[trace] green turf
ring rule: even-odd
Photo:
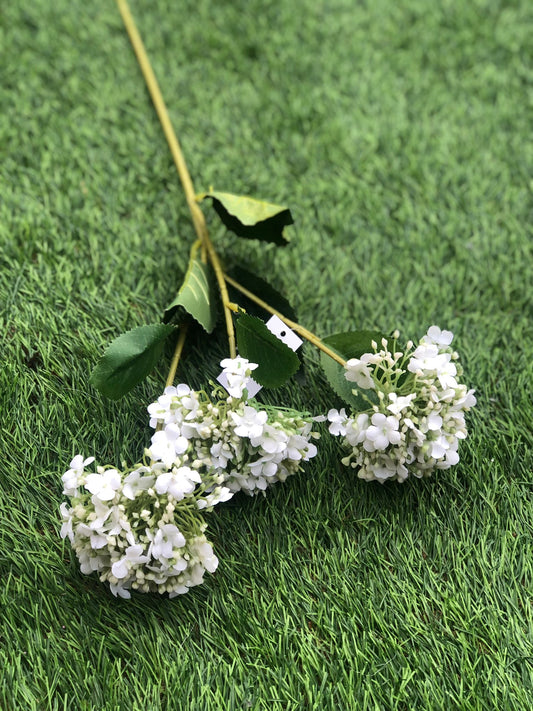
[[[442,0],[373,0],[237,0],[131,3],[199,192],[212,186],[290,205],[296,222],[291,246],[283,251],[226,236],[211,216],[212,235],[227,258],[233,254],[285,292],[303,324],[323,335],[352,328],[394,329],[417,340],[432,322],[454,331],[468,381],[479,397],[458,467],[430,480],[384,485],[363,483],[342,468],[337,443],[327,438],[306,473],[272,489],[266,499],[235,498],[210,516],[210,533],[221,563],[206,584],[173,601],[140,595],[128,602],[117,600],[95,578],[81,575],[69,548],[59,537],[60,477],[74,453],[94,454],[102,462],[137,461],[149,437],[144,407],[160,392],[168,362],[118,404],[106,401],[87,383],[90,371],[112,336],[158,318],[183,276],[193,232],[171,157],[113,2],[14,0],[0,9],[0,344],[0,420],[3,450],[0,462],[0,708],[12,710],[325,710],[489,709],[521,711],[533,707],[532,518],[533,241],[532,237],[533,13],[529,0]],[[319,371],[316,354],[308,347],[308,382],[268,394],[266,400],[321,411],[338,404]],[[208,347],[194,335],[179,374],[196,386],[217,373],[216,361],[226,354],[223,333]]]

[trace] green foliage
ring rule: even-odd
[[[237,266],[231,270],[231,276],[241,285],[267,303],[290,320],[297,322],[297,316],[295,311],[287,299],[266,281],[255,274],[241,267]],[[233,300],[243,307],[247,312],[264,316],[267,312],[259,306],[228,284],[228,289],[234,296]]]
[[[91,374],[90,383],[106,396],[114,400],[119,399],[148,376],[159,359],[165,340],[177,330],[175,326],[163,324],[152,324],[135,328],[121,335],[112,341]]]
[[[334,334],[322,339],[323,343],[333,350],[345,360],[352,358],[359,358],[364,352],[373,352],[372,341],[374,341],[379,345],[384,335],[378,331],[358,330],[360,331],[344,332]],[[364,399],[356,383],[347,381],[345,377],[345,368],[321,351],[320,359],[322,367],[330,385],[336,393],[347,404],[351,405],[355,410],[368,408],[368,401]],[[373,391],[365,390],[364,393],[367,398],[373,399],[374,395]]]
[[[197,196],[197,200],[201,201],[211,197],[213,206],[225,226],[239,236],[247,238],[271,242],[284,247],[288,240],[283,228],[294,223],[289,208],[257,200],[246,196],[234,195],[229,193],[214,191],[210,191]]]
[[[252,362],[257,363],[259,367],[253,371],[253,376],[256,381],[265,387],[272,388],[278,387],[284,384],[290,376],[298,370],[300,362],[298,356],[287,346],[269,331],[262,320],[246,314],[239,317],[236,323],[236,332],[239,354]]]
[[[187,271],[182,284],[176,297],[166,309],[164,319],[166,321],[173,320],[178,314],[178,321],[183,310],[195,319],[208,333],[212,332],[215,326],[217,317],[216,296],[213,272],[209,264],[204,264],[197,255],[197,250],[193,248]]]

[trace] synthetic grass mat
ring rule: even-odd
[[[432,322],[454,331],[466,378],[478,396],[458,466],[429,480],[385,485],[363,483],[341,465],[338,444],[324,436],[319,455],[301,474],[254,500],[239,495],[210,516],[210,532],[221,566],[203,585],[174,600],[138,595],[128,602],[115,599],[96,579],[81,575],[68,546],[59,537],[60,477],[77,451],[103,462],[137,461],[149,437],[145,408],[161,391],[166,364],[118,404],[106,401],[87,383],[90,372],[108,341],[123,330],[158,319],[182,279],[194,234],[175,170],[114,2],[6,2],[0,11],[1,81],[0,89],[0,341],[2,345],[0,497],[0,707],[9,709],[256,709],[281,710],[526,709],[533,706],[532,591],[532,481],[533,241],[532,237],[533,9],[528,1],[463,1],[237,0],[131,3],[198,191],[217,188],[290,205],[295,219],[291,245],[283,250],[234,239],[210,223],[219,250],[262,274],[291,300],[302,324],[321,335],[357,328],[399,329],[406,338],[418,339]],[[307,345],[307,380],[260,397],[319,413],[338,405]],[[227,350],[223,334],[209,343],[192,336],[178,377],[197,387],[214,375]]]

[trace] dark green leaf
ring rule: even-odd
[[[284,384],[288,378],[298,370],[299,364],[299,359],[293,351],[269,331],[262,320],[249,315],[243,315],[238,318],[236,325],[237,342],[240,355],[252,362],[257,363],[259,367],[251,373],[257,382],[266,387],[278,387]]]
[[[216,323],[216,301],[212,271],[209,265],[203,263],[196,255],[197,250],[193,249],[186,274],[181,287],[176,297],[166,309],[164,319],[166,323],[173,318],[180,307],[193,317],[208,333],[212,332]]]
[[[379,345],[385,334],[375,331],[357,331],[353,332],[344,332],[332,335],[322,339],[323,343],[337,353],[345,360],[352,358],[359,358],[363,353],[373,352],[372,341],[374,341]],[[344,401],[355,409],[367,409],[368,403],[361,397],[363,391],[367,397],[374,398],[374,392],[369,390],[361,391],[354,382],[346,381],[344,367],[322,352],[321,357],[321,364],[328,381],[333,389]]]
[[[118,399],[128,392],[148,375],[155,365],[161,353],[166,338],[176,330],[176,326],[161,324],[153,324],[136,328],[117,337],[108,347],[91,374],[90,383],[106,396],[112,399]]]
[[[270,242],[284,246],[289,240],[284,233],[284,227],[293,224],[292,215],[287,207],[272,204],[244,196],[240,196],[222,192],[210,191],[197,196],[198,202],[208,198],[212,199],[213,206],[225,226],[239,236]]]
[[[238,266],[232,270],[230,275],[242,286],[254,294],[290,320],[297,322],[297,316],[294,310],[286,298],[267,282],[258,276],[241,267]],[[232,294],[232,300],[237,302],[241,306],[249,313],[264,316],[266,311],[228,284]]]

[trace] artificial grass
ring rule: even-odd
[[[364,484],[341,466],[337,443],[324,436],[319,455],[302,474],[253,501],[241,495],[209,516],[210,534],[222,563],[204,585],[173,601],[141,595],[128,602],[117,600],[94,578],[81,575],[67,546],[58,538],[61,476],[74,453],[94,454],[100,462],[137,461],[149,437],[144,408],[161,390],[166,364],[119,404],[106,401],[88,385],[88,376],[107,341],[122,331],[158,318],[183,276],[193,232],[172,162],[114,3],[39,2],[7,4],[0,15],[3,50],[0,125],[0,306],[2,354],[0,423],[2,428],[0,548],[1,592],[0,707],[8,709],[451,709],[526,709],[532,706],[532,403],[533,314],[531,207],[533,85],[530,5],[526,2],[397,2],[239,1],[132,4],[198,190],[213,186],[290,205],[296,221],[291,246],[283,250],[238,241],[209,221],[219,248],[262,274],[287,295],[303,323],[321,335],[352,328],[400,329],[406,337],[418,338],[432,322],[454,331],[469,382],[479,398],[458,467],[428,480],[386,485]],[[307,382],[262,395],[266,400],[322,412],[337,403],[307,346]],[[215,374],[226,345],[223,333],[208,343],[193,334],[179,376],[197,387]]]

